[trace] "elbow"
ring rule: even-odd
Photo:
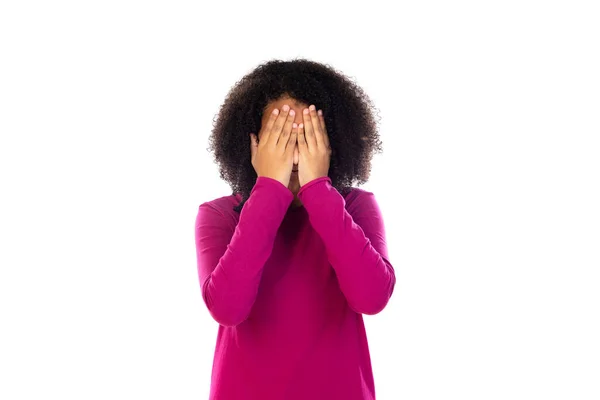
[[[203,287],[202,296],[209,313],[216,322],[223,326],[230,327],[234,327],[244,322],[248,317],[250,313],[250,308],[242,306],[238,303],[226,298],[214,295],[214,294],[209,288],[209,281],[207,281]]]
[[[251,310],[226,302],[206,301],[208,299],[205,299],[208,310],[213,319],[222,326],[229,327],[234,327],[244,322],[249,316]]]
[[[231,310],[221,310],[213,308],[211,310],[209,307],[209,311],[214,320],[221,325],[227,327],[234,327],[239,325],[245,321],[248,317],[247,313],[238,312]]]
[[[349,303],[350,308],[357,313],[368,315],[375,315],[381,312],[385,308],[389,301],[389,297],[381,297],[377,299],[372,299],[368,301]]]
[[[378,290],[365,293],[359,298],[351,302],[348,302],[351,309],[358,313],[369,315],[375,315],[383,311],[389,302],[393,293],[395,285],[395,276],[392,274],[386,285]]]

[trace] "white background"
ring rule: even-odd
[[[600,399],[600,146],[600,23],[592,1],[524,1],[314,2],[265,2],[121,1],[4,1],[0,7],[0,175],[1,179],[0,390],[1,399],[207,399],[217,327],[202,302],[196,269],[194,223],[199,203],[231,193],[206,150],[214,116],[231,86],[260,63],[270,59],[302,57],[330,64],[357,80],[379,108],[384,153],[375,157],[371,181],[362,187],[374,192],[384,215],[391,261],[397,273],[397,287],[386,310],[366,319],[378,399]]]

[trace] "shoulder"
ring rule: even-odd
[[[340,190],[340,192],[344,197],[347,200],[351,200],[360,196],[369,195],[373,195],[373,193],[365,189],[360,188],[356,187],[347,187]]]
[[[360,188],[356,187],[348,187],[341,190],[340,191],[345,200],[347,205],[361,202],[368,199],[374,197],[374,193],[371,192],[365,189]]]
[[[340,193],[344,197],[346,210],[353,216],[374,208],[378,208],[377,202],[374,193],[365,189],[354,187],[346,188],[340,191]]]
[[[200,204],[200,207],[210,207],[215,209],[219,211],[223,211],[224,213],[228,213],[229,211],[233,211],[233,207],[239,204],[241,198],[239,194],[232,194],[224,196],[218,197],[211,200],[206,201]]]
[[[241,197],[238,193],[229,195],[218,197],[204,202],[199,205],[198,215],[202,210],[210,214],[213,219],[218,219],[220,223],[227,224],[231,223],[234,228],[239,218],[239,213],[234,210],[234,207],[240,203]]]

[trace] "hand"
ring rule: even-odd
[[[265,125],[261,130],[260,137],[260,144],[254,133],[250,133],[251,141],[251,162],[258,176],[264,176],[277,180],[287,187],[288,187],[293,166],[293,157],[294,151],[297,141],[297,130],[292,131],[292,126],[295,112],[285,105],[280,113],[278,109],[274,109]]]
[[[332,152],[327,134],[323,115],[318,115],[315,106],[311,105],[309,109],[305,109],[303,115],[303,121],[298,128],[298,146],[299,152],[298,175],[300,186],[320,177],[328,176],[330,161],[330,157]]]

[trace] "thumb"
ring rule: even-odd
[[[251,147],[250,145],[251,153],[251,158],[253,162],[254,160],[258,144],[256,137],[253,133],[250,133]]]

